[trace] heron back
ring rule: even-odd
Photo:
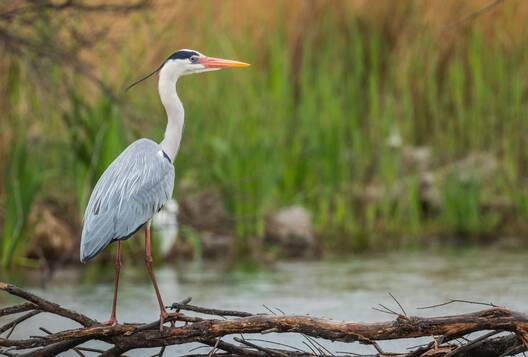
[[[173,165],[157,143],[148,139],[140,139],[128,146],[108,167],[98,181],[92,193],[84,215],[81,239],[80,258],[83,263],[92,258],[113,241],[128,238],[144,225],[165,203],[172,195],[175,174]]]

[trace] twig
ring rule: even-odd
[[[264,304],[262,304],[263,307],[273,315],[277,315],[275,312]]]
[[[239,347],[221,340],[220,338],[215,340],[208,340],[201,342],[210,346],[216,346],[220,349],[227,352],[243,356],[254,357],[264,357],[265,355],[258,351],[249,350],[245,348]]]
[[[274,308],[279,311],[282,315],[286,315],[286,313],[284,311],[277,307]]]
[[[81,351],[90,352],[98,353],[102,353],[105,351],[103,350],[94,348],[86,347],[76,347],[77,350]]]
[[[11,330],[7,336],[6,338],[9,338],[12,332],[17,325],[26,320],[40,313],[40,311],[32,311],[0,327],[0,334],[8,330]]]
[[[318,355],[318,352],[311,346],[312,345],[306,342],[307,341],[302,341],[302,343],[306,346],[312,351],[314,355]]]
[[[209,354],[209,357],[210,357],[215,353],[218,348],[218,345],[220,341],[220,339],[217,339],[213,347],[213,348]]]
[[[285,353],[266,348],[255,344],[244,339],[241,339],[235,336],[234,340],[238,342],[268,354],[269,356],[288,357]]]
[[[387,311],[383,309],[380,309],[376,307],[373,307],[370,309],[380,312],[394,316],[394,315],[398,316],[398,314],[396,314],[393,312]]]
[[[12,295],[17,296],[26,300],[38,306],[40,310],[56,314],[72,320],[77,322],[86,327],[90,326],[94,326],[100,324],[97,321],[75,311],[63,308],[59,305],[48,301],[33,294],[32,294],[13,285],[0,282],[0,290],[4,290]]]
[[[209,315],[224,316],[240,317],[244,317],[253,316],[253,314],[245,312],[232,310],[223,310],[219,309],[205,308],[187,304],[174,303],[168,308],[179,310],[193,311],[196,312]]]
[[[382,349],[377,342],[374,341],[371,343],[372,345],[381,356],[386,355],[386,354]]]
[[[81,348],[73,348],[74,352],[75,352],[82,357],[83,356],[85,355],[81,352]],[[39,329],[49,335],[50,335],[54,334],[50,331],[42,327],[39,327]]]
[[[273,344],[279,346],[286,347],[298,352],[304,352],[304,351],[294,346],[286,344],[273,341],[270,341],[262,339],[250,338],[252,339],[246,339],[246,341],[250,341],[263,342]]]
[[[388,293],[390,296],[396,303],[400,308],[404,316],[407,316],[407,314],[404,308],[403,307],[395,297],[389,292]]]
[[[318,346],[318,351],[319,349],[323,351],[327,354],[331,356],[334,356],[334,354],[330,351],[315,338],[309,337],[305,335],[302,336],[304,336],[314,344]]]
[[[0,309],[0,317],[7,316],[13,314],[24,312],[31,310],[33,310],[37,307],[35,304],[31,303],[23,303],[21,304]]]
[[[419,307],[416,309],[428,309],[445,306],[454,303],[463,303],[481,305],[495,307],[500,307],[492,303],[477,302],[475,301],[456,299],[452,299],[446,302],[434,305]]]
[[[323,350],[318,347],[309,337],[303,334],[302,335],[306,340],[317,352],[314,353],[317,355],[324,355],[324,354]]]
[[[499,331],[493,331],[489,333],[488,333],[473,340],[464,345],[463,345],[448,353],[443,357],[451,357],[461,353],[469,350],[477,346],[481,343],[483,343],[486,339],[499,333],[501,332]]]

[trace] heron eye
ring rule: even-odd
[[[195,55],[194,55],[190,57],[190,62],[194,64],[194,63],[198,63],[199,57]]]

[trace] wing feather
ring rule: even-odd
[[[113,241],[128,238],[152,217],[167,201],[172,195],[174,180],[174,166],[164,157],[161,147],[153,141],[146,139],[141,139],[133,143],[114,160],[105,171],[97,183],[92,193],[85,212],[81,242],[81,261],[85,263]]]

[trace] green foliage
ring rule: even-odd
[[[175,163],[177,175],[176,196],[183,190],[220,189],[227,209],[234,218],[238,251],[246,252],[251,240],[263,236],[265,214],[284,205],[301,204],[312,212],[318,231],[328,246],[356,248],[399,243],[382,237],[418,236],[433,233],[449,233],[475,236],[500,229],[498,214],[483,213],[482,205],[491,194],[511,201],[516,219],[528,219],[528,200],[525,190],[528,163],[526,107],[526,59],[528,40],[506,51],[498,42],[485,38],[477,31],[470,31],[447,54],[438,50],[426,32],[410,56],[394,43],[394,38],[382,29],[350,12],[337,19],[327,14],[314,26],[303,29],[298,46],[293,46],[287,29],[278,23],[258,44],[249,39],[233,42],[216,31],[203,31],[202,50],[208,54],[236,58],[255,64],[247,70],[226,71],[182,78],[177,87],[186,109],[186,125],[181,149]],[[82,212],[91,189],[105,168],[130,141],[122,132],[131,127],[129,118],[122,119],[121,108],[103,95],[92,101],[80,92],[68,96],[69,109],[52,135],[64,145],[46,148],[46,155],[66,158],[66,164],[56,181],[73,182],[78,209]],[[499,159],[498,174],[485,184],[478,179],[461,182],[456,174],[434,182],[442,205],[439,211],[424,212],[421,175],[434,173],[475,152],[487,152]],[[142,84],[129,93],[127,106],[139,117],[145,118],[137,132],[159,140],[166,121],[153,85]],[[405,150],[426,145],[432,153],[424,170],[407,167],[403,158]],[[28,174],[36,164],[22,159],[24,166],[13,171],[22,180],[37,180],[27,185],[37,188],[38,176]],[[130,72],[129,50],[125,45],[115,58],[127,59],[114,63],[121,78]],[[4,230],[13,231],[12,209],[8,207]],[[402,143],[392,147],[387,144],[392,133],[399,133]],[[27,192],[26,205],[30,205],[34,194]],[[407,63],[399,59],[407,55]]]
[[[185,138],[176,165],[181,181],[191,178],[198,183],[196,189],[212,186],[221,188],[227,208],[234,215],[240,250],[248,246],[248,237],[262,236],[264,214],[276,207],[298,203],[308,207],[314,214],[318,231],[323,232],[326,243],[352,247],[361,247],[380,244],[375,237],[411,235],[416,237],[433,232],[477,236],[499,229],[499,214],[483,214],[482,208],[490,188],[502,198],[523,190],[519,178],[526,174],[519,171],[528,161],[520,143],[528,131],[528,125],[521,118],[526,101],[520,95],[520,77],[525,69],[518,59],[524,57],[525,45],[507,56],[499,45],[486,43],[478,33],[469,33],[467,47],[462,50],[456,47],[448,57],[425,45],[423,55],[411,58],[409,66],[403,69],[391,66],[398,54],[391,51],[390,40],[376,28],[366,28],[352,17],[346,21],[346,31],[333,19],[325,19],[317,32],[307,29],[303,42],[302,54],[292,63],[285,32],[279,27],[259,48],[249,48],[237,57],[259,64],[243,72],[214,74],[207,78],[185,79],[180,91],[187,109],[187,119]],[[426,165],[430,174],[477,151],[500,156],[500,167],[506,166],[506,172],[499,172],[491,186],[478,181],[461,184],[450,177],[435,182],[442,197],[442,212],[427,215],[422,211],[421,170],[403,168],[401,152],[419,145],[431,148],[431,156]],[[394,149],[387,144],[393,131],[400,133],[403,145]],[[380,197],[365,199],[367,187],[373,187]],[[207,51],[214,53],[216,37],[211,37]],[[512,89],[504,85],[510,80],[514,82]],[[506,185],[507,180],[518,184]]]
[[[478,233],[482,230],[482,218],[480,215],[481,191],[478,183],[472,181],[464,182],[453,175],[447,178],[443,194],[443,214],[444,224],[447,230],[451,230],[455,233],[460,234],[472,235]]]
[[[18,66],[13,66],[10,70],[8,80],[7,92],[10,102],[14,105],[4,114],[10,125],[13,137],[9,146],[9,150],[5,159],[7,162],[4,180],[4,208],[3,225],[0,238],[0,263],[3,268],[10,266],[23,246],[22,244],[28,238],[27,229],[29,216],[32,205],[42,185],[44,175],[39,153],[32,150],[32,146],[27,137],[28,120],[19,113],[22,100],[22,91],[20,80],[21,73]]]
[[[79,95],[73,92],[70,96],[70,110],[63,115],[66,126],[67,140],[73,154],[71,158],[71,169],[75,183],[75,188],[79,210],[82,211],[87,203],[89,195],[95,184],[106,168],[126,146],[126,142],[119,112],[117,106],[104,96],[100,96],[94,104],[89,104]]]
[[[24,138],[19,138],[13,145],[11,150],[5,178],[5,212],[2,236],[0,249],[1,253],[0,260],[1,264],[4,268],[11,265],[21,244],[28,236],[26,232],[30,210],[35,198],[41,187],[44,176],[39,160],[31,150]]]

